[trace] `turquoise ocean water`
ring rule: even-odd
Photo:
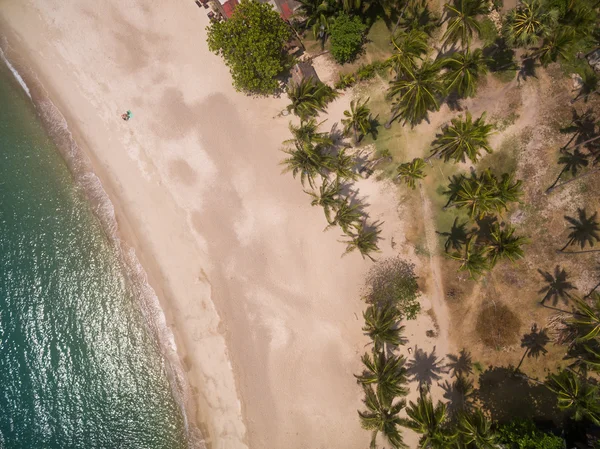
[[[149,328],[117,252],[88,203],[82,189],[78,188],[59,153],[37,119],[33,104],[0,59],[0,448],[47,449],[90,448],[188,448],[182,411],[174,397],[168,369],[155,337]]]

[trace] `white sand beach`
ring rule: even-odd
[[[281,142],[289,137],[287,117],[276,117],[287,104],[287,98],[253,98],[234,92],[227,67],[206,46],[207,13],[190,0],[0,0],[0,34],[6,38],[0,44],[19,69],[34,74],[65,117],[79,144],[88,157],[115,207],[120,236],[135,250],[161,302],[192,392],[187,404],[190,420],[198,425],[209,447],[215,449],[364,449],[371,435],[361,429],[356,410],[361,407],[362,393],[352,374],[360,372],[360,358],[367,340],[361,333],[363,304],[359,298],[364,276],[373,263],[353,253],[341,258],[344,249],[338,230],[323,232],[326,223],[321,209],[312,207],[298,180],[281,173]],[[400,215],[395,186],[370,179],[358,182],[359,195],[365,198],[371,219],[383,221],[382,257],[405,252],[402,220],[411,220],[409,211]],[[406,325],[409,344],[444,356],[449,350],[443,292],[433,266],[417,267],[425,290],[423,310],[433,307],[441,329],[438,338],[426,338],[425,331],[434,327],[428,314]],[[327,125],[331,126],[351,101],[347,94],[330,107]],[[135,116],[127,123],[120,115],[129,108]],[[407,435],[406,442],[414,444],[415,438]]]

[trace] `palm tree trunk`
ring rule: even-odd
[[[597,285],[592,288],[588,294],[583,297],[586,298],[587,298],[591,296],[598,287],[600,287],[600,281]]]
[[[393,37],[396,31],[399,26],[399,24],[404,15],[407,8],[411,0],[406,0],[406,2],[403,9],[400,14],[394,28],[392,32],[392,37]]]
[[[357,127],[355,124],[353,127],[354,135],[355,145],[358,145],[359,141],[358,130],[357,132]]]
[[[524,360],[529,351],[529,348],[527,348],[522,357],[518,365],[515,369],[515,373],[518,372],[518,371]]]
[[[557,185],[550,190],[547,190],[546,193],[547,194],[551,193],[554,190],[560,187],[562,187],[572,182],[587,176],[589,175],[600,171],[600,167],[593,169],[586,172],[569,180]]]
[[[556,179],[552,185],[547,189],[546,189],[545,193],[548,193],[552,191],[554,187],[558,182],[566,170],[568,168],[565,166],[561,171]]]
[[[390,129],[392,123],[397,117],[398,111],[400,107],[399,103],[395,108],[392,109],[392,112],[390,118],[386,123],[384,126],[385,129]]]

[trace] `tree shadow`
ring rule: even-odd
[[[467,222],[462,223],[458,223],[458,217],[456,217],[450,230],[446,232],[442,232],[436,231],[437,234],[447,238],[444,244],[445,252],[448,252],[450,248],[451,248],[457,251],[461,251],[463,246],[466,244],[468,237],[468,233],[466,229]]]
[[[446,357],[449,361],[446,365],[450,372],[452,376],[457,377],[468,375],[467,376],[473,373],[473,366],[472,357],[470,352],[463,348],[458,355],[451,354],[447,354]]]
[[[556,395],[543,384],[534,382],[521,375],[515,375],[513,366],[507,367],[490,367],[479,376],[479,386],[474,395],[481,404],[483,410],[489,414],[491,419],[504,423],[516,418],[528,419],[533,418],[551,419],[556,422],[560,422],[562,416],[556,405]]]
[[[540,303],[544,305],[547,300],[552,300],[552,305],[556,306],[560,298],[566,305],[571,297],[569,290],[573,290],[577,288],[571,283],[567,281],[568,275],[565,270],[557,265],[554,270],[554,274],[550,274],[549,272],[538,269],[538,271],[543,278],[547,285],[538,291],[538,294],[545,294]]]
[[[503,38],[499,37],[492,45],[488,46],[483,49],[483,54],[487,59],[487,64],[490,71],[495,72],[509,70],[516,70],[518,66],[514,59],[515,53],[506,43]]]
[[[427,387],[431,385],[433,381],[437,381],[441,379],[441,374],[445,373],[443,366],[443,359],[439,359],[435,353],[436,348],[434,347],[431,353],[427,354],[424,350],[415,346],[415,352],[412,359],[407,364],[407,372],[411,379],[417,381],[420,387]]]
[[[473,229],[474,234],[476,235],[478,240],[488,241],[491,237],[492,230],[494,226],[498,221],[497,217],[493,215],[485,215],[484,217],[475,220],[478,227]]]
[[[517,81],[521,80],[526,81],[529,77],[537,78],[536,69],[537,65],[535,59],[531,59],[525,58],[527,59],[522,60],[521,64],[518,70]]]
[[[460,375],[451,383],[447,380],[439,386],[444,390],[443,398],[446,399],[448,412],[452,415],[456,415],[461,412],[469,410],[472,407],[474,394],[473,381],[461,375]]]
[[[569,146],[572,142],[578,144],[586,141],[592,138],[596,135],[596,122],[592,108],[589,108],[580,115],[574,107],[572,110],[572,116],[571,123],[558,131],[562,134],[572,134],[571,139],[563,147],[563,149]]]
[[[526,349],[515,371],[518,371],[525,358],[539,358],[540,355],[544,355],[548,352],[546,346],[550,340],[547,333],[547,329],[539,329],[535,323],[531,329],[530,333],[523,335],[521,342],[521,347]]]

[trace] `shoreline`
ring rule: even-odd
[[[69,119],[68,110],[60,107],[60,97],[49,92],[39,77],[39,73],[31,60],[27,58],[27,52],[15,47],[6,35],[10,35],[10,28],[0,21],[0,43],[0,55],[30,99],[44,128],[54,143],[73,178],[74,188],[82,190],[93,214],[100,223],[107,239],[118,255],[126,279],[129,284],[128,288],[134,295],[149,331],[156,340],[167,369],[174,398],[181,408],[190,448],[206,448],[202,428],[202,423],[190,418],[197,416],[198,408],[193,399],[190,382],[185,375],[182,361],[187,357],[187,353],[175,328],[166,325],[174,318],[165,299],[166,295],[157,275],[158,269],[150,258],[143,258],[144,252],[123,208],[118,199],[99,163],[94,158],[82,133],[78,130],[76,120]],[[64,128],[55,124],[57,119],[64,122]],[[112,210],[107,214],[107,208]]]

